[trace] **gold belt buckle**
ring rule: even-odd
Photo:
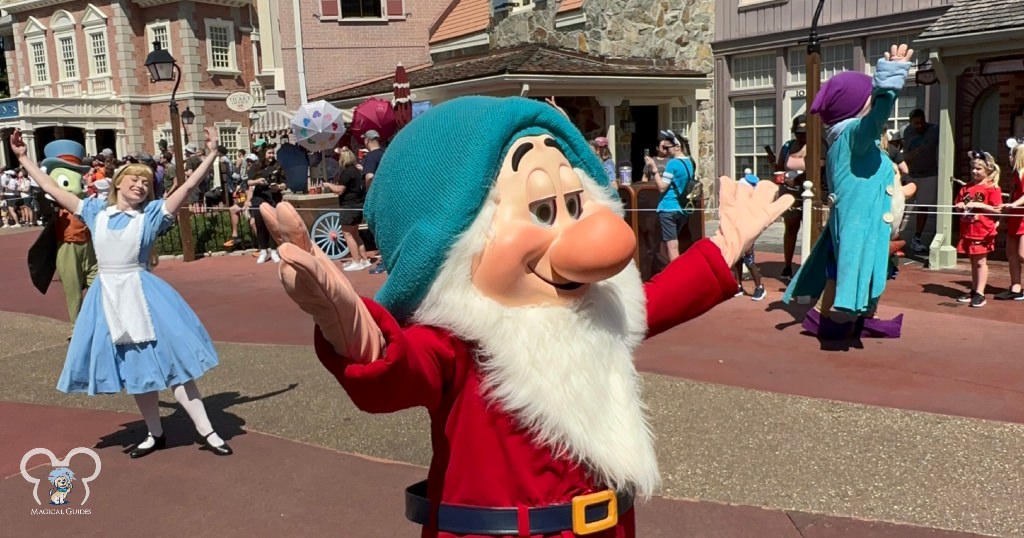
[[[617,524],[618,516],[617,497],[612,489],[585,495],[577,496],[572,499],[572,510],[573,532],[578,535],[589,535],[613,527]],[[596,505],[607,502],[607,517],[594,522],[586,522],[586,508]]]

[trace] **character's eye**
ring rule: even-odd
[[[570,217],[578,220],[582,212],[581,199],[581,191],[574,192],[568,193],[565,196],[565,202],[566,208]]]
[[[556,214],[556,209],[555,198],[551,197],[536,201],[530,204],[529,209],[534,221],[539,224],[549,226],[555,222]]]

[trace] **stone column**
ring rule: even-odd
[[[124,104],[123,110],[124,114],[119,124],[119,128],[127,129],[127,133],[135,139],[139,141],[143,140],[143,125],[140,105],[131,101],[138,96],[139,90],[137,80],[139,74],[138,70],[149,51],[149,43],[141,50],[136,50],[134,42],[135,34],[130,18],[130,4],[125,2],[112,2],[111,6],[113,11],[112,24],[113,39],[114,45],[110,56],[116,60],[114,76],[120,83],[119,90],[115,89],[112,83],[111,90],[117,93]]]
[[[38,156],[37,158],[38,153],[35,142],[34,130],[28,129],[23,129],[21,132],[23,140],[27,148],[28,158],[35,162],[39,161]]]
[[[606,136],[608,139],[610,149],[612,153],[612,158],[616,165],[616,172],[617,174],[618,161],[617,156],[616,109],[623,101],[623,96],[597,96],[596,98],[599,104],[605,108],[605,114],[607,125],[607,131]]]
[[[937,208],[917,208],[922,211],[936,211],[936,234],[931,243],[929,253],[929,269],[946,269],[956,267],[957,253],[951,242],[953,234],[952,194],[951,179],[954,175],[954,156],[956,145],[954,134],[953,118],[956,112],[957,76],[969,64],[961,59],[941,59],[937,52],[933,52],[931,58],[939,82],[940,110],[938,119],[939,131],[939,157],[937,195]]]
[[[98,151],[96,143],[96,135],[95,130],[91,128],[87,128],[85,131],[85,150],[87,156],[92,156],[97,155]]]
[[[116,156],[119,158],[123,158],[129,152],[126,129],[118,128],[116,131]]]

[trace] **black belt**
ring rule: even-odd
[[[586,535],[613,527],[618,523],[618,518],[632,507],[634,499],[632,493],[605,491],[574,497],[571,503],[528,508],[529,535],[554,533],[569,530],[578,535]],[[446,504],[442,503],[437,506],[436,528],[440,531],[457,534],[502,535],[519,535],[519,510],[515,508],[489,508]],[[427,481],[422,481],[406,488],[406,518],[419,525],[431,526],[432,503],[427,497]]]

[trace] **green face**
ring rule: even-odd
[[[75,195],[80,196],[83,192],[82,174],[69,169],[58,168],[48,172],[50,177],[54,179],[60,188]]]

